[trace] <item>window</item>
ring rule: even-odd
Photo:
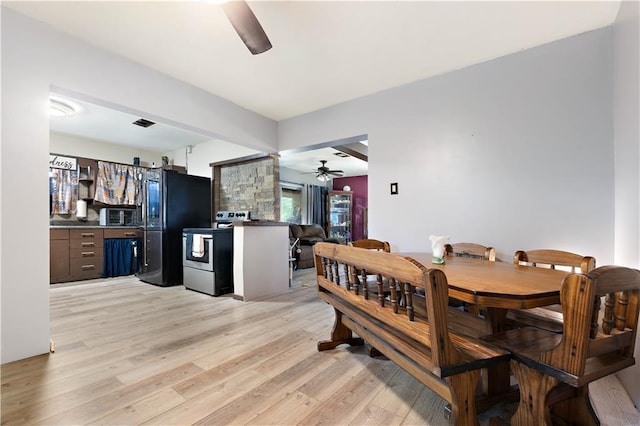
[[[295,188],[287,186],[281,188],[281,221],[285,222],[301,224],[302,222],[302,188]]]

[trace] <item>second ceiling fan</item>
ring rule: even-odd
[[[321,166],[317,168],[316,172],[316,179],[323,181],[327,181],[333,177],[341,177],[345,173],[341,170],[333,170],[329,169],[326,165],[327,161],[325,160],[321,160]]]
[[[245,1],[239,0],[225,2],[222,4],[222,8],[233,27],[249,50],[254,55],[262,53],[272,48],[272,45],[263,28],[253,12]]]

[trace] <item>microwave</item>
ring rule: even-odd
[[[100,226],[137,226],[137,214],[135,209],[107,208],[101,208],[99,216],[99,222]]]

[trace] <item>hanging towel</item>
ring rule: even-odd
[[[211,238],[210,234],[205,236],[205,241],[203,242],[204,254],[200,256],[194,256],[193,245],[194,237],[193,239],[194,234],[188,234],[185,243],[184,251],[186,260],[203,263],[209,263],[209,255],[210,257],[209,249],[209,245],[205,243],[207,239]]]
[[[205,243],[204,241],[205,235],[201,234],[193,234],[192,251],[192,256],[198,258],[200,258],[204,256],[205,252]]]

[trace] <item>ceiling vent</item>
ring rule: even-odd
[[[157,123],[150,121],[143,118],[141,118],[132,123],[133,124],[142,127],[147,128]]]
[[[350,157],[351,156],[347,154],[342,152],[337,152],[333,154],[337,156],[339,157],[344,158]]]

